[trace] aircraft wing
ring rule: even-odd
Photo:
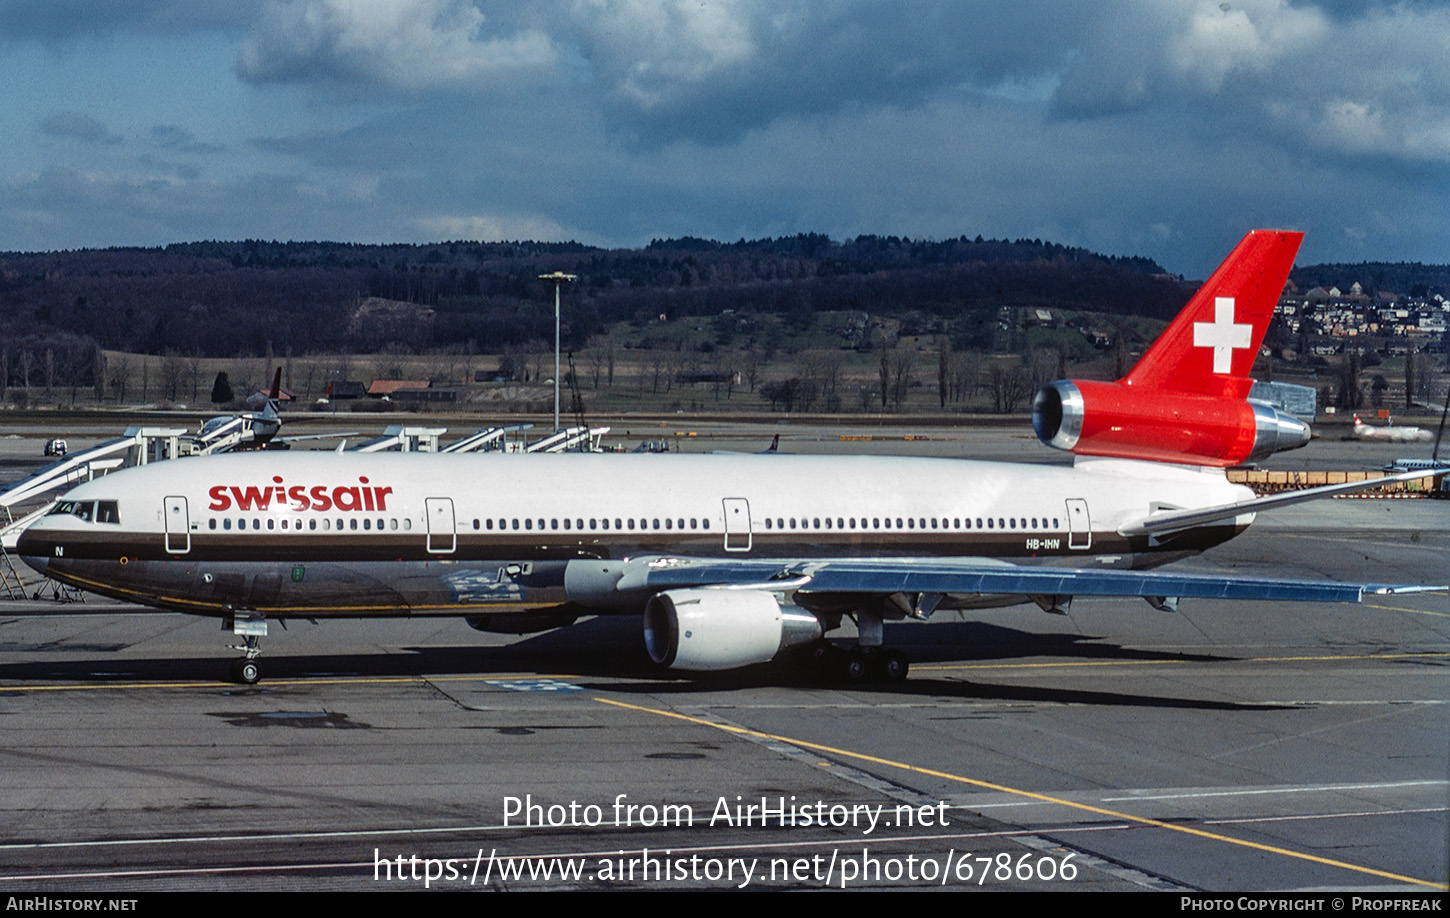
[[[627,572],[618,588],[658,590],[703,587],[855,594],[929,593],[944,594],[1000,594],[1034,596],[1103,596],[1205,598],[1248,600],[1360,602],[1364,596],[1446,590],[1447,586],[1409,586],[1171,573],[1167,572],[1026,567],[987,559],[855,559],[792,561],[654,558]]]
[[[1251,500],[1201,509],[1169,511],[1154,514],[1121,526],[1118,530],[1119,534],[1126,536],[1163,534],[1266,510],[1324,498],[1443,474],[1443,470],[1418,470],[1366,480],[1329,485],[1272,495]]]

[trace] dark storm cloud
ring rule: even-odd
[[[40,44],[60,36],[112,33],[99,47],[122,84],[134,59],[133,99],[98,93],[77,120],[36,136],[63,150],[94,196],[128,208],[126,225],[169,234],[119,242],[266,234],[369,240],[550,235],[623,246],[686,233],[727,239],[796,233],[1038,237],[1124,254],[1146,254],[1190,276],[1207,270],[1252,225],[1309,229],[1305,258],[1441,258],[1450,241],[1440,219],[1450,196],[1450,3],[1324,0],[1111,0],[1091,3],[810,0],[564,0],[277,0],[225,8],[143,0],[123,14],[76,0],[22,4],[0,0],[0,21]],[[55,149],[35,149],[0,187],[31,227],[68,225],[97,234],[114,211],[92,206],[82,220],[18,193]],[[10,56],[25,77],[60,59],[76,73],[76,46],[51,53],[13,45]],[[150,103],[162,78],[191,89],[183,109]],[[210,32],[205,42],[158,25],[187,15]],[[142,142],[149,155],[103,156],[118,134]],[[158,55],[170,47],[192,51],[172,74]],[[23,117],[33,126],[61,100]]]
[[[726,142],[782,116],[832,114],[879,104],[913,106],[941,93],[993,89],[1051,79],[1069,63],[1071,39],[1083,14],[1075,5],[1053,4],[1051,11],[1032,3],[914,3],[905,6],[874,3],[763,3],[739,2],[698,7],[684,4],[577,5],[566,36],[590,65],[595,90],[619,126],[637,130],[645,139]]]
[[[485,90],[514,74],[527,73],[537,77],[555,66],[558,53],[545,33],[530,29],[508,29],[501,34],[476,5],[465,0],[395,0],[359,4],[344,0],[299,0],[291,3],[269,3],[241,47],[235,68],[242,78],[254,83],[327,81],[354,82],[411,91],[455,88]]]

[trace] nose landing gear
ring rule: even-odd
[[[230,665],[230,674],[232,681],[248,685],[256,684],[260,678],[260,638],[267,636],[267,624],[264,616],[254,612],[234,612],[223,620],[223,630],[228,630],[242,639],[242,644],[231,645],[231,649],[240,651],[244,654]]]

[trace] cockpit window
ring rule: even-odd
[[[48,515],[71,515],[85,522],[96,522],[110,524],[119,524],[118,502],[113,500],[106,501],[59,501]]]

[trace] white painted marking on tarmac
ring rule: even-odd
[[[547,679],[512,679],[510,680],[486,680],[485,684],[514,691],[525,692],[549,692],[566,693],[584,691],[581,687],[573,684]]]
[[[1101,802],[1139,801],[1269,795],[1277,794],[1327,792],[1433,786],[1445,787],[1450,785],[1450,781],[1438,780],[1361,784],[1338,784],[1295,786],[1246,790],[1235,790],[1155,795],[1133,795],[1117,797],[1100,798]]]
[[[1203,825],[1228,825],[1296,821],[1310,821],[1330,819],[1377,817],[1404,815],[1413,815],[1450,812],[1450,807],[1435,807],[1429,808],[1371,811],[1268,817],[1262,817],[1210,820],[1204,820]]]

